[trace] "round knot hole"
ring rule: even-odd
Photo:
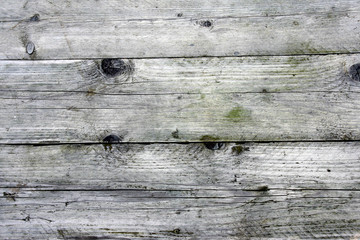
[[[124,73],[127,69],[127,67],[124,61],[120,59],[103,59],[101,63],[101,68],[104,73],[109,76],[115,76]]]
[[[210,27],[212,26],[212,22],[209,20],[203,20],[205,21],[200,21],[199,24],[200,26],[209,28]]]
[[[109,135],[103,139],[103,142],[108,143],[118,143],[122,141],[122,137],[120,137],[116,135]]]
[[[222,148],[224,144],[219,142],[205,142],[204,144],[206,148],[207,148],[211,150],[218,150]]]
[[[349,74],[352,80],[359,82],[360,82],[360,63],[356,64],[355,64],[351,66],[349,70]]]
[[[32,22],[39,22],[40,20],[40,15],[38,14],[36,14],[34,15],[30,18],[31,23]]]

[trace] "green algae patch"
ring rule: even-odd
[[[211,142],[220,140],[220,138],[218,137],[216,137],[208,135],[206,135],[202,136],[199,140],[205,142]]]
[[[235,146],[234,145],[231,149],[233,154],[239,155],[240,154],[244,151],[244,150],[243,146],[239,145]]]
[[[229,120],[235,122],[247,121],[251,120],[251,111],[242,107],[234,107],[225,117]]]

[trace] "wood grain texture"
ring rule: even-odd
[[[359,142],[320,143],[269,143],[227,144],[217,151],[209,150],[201,144],[115,144],[106,146],[98,145],[12,146],[0,146],[1,192],[0,236],[4,239],[151,239],[159,238],[165,239],[268,239],[272,238],[301,239],[357,239],[360,231],[359,196],[360,185]]]
[[[345,0],[340,2],[335,0],[298,1],[294,0],[289,1],[277,0],[269,2],[265,1],[236,0],[222,1],[140,1],[134,2],[129,0],[120,2],[112,0],[100,1],[37,1],[23,0],[12,2],[4,2],[0,11],[0,35],[1,59],[66,59],[116,57],[130,58],[216,56],[261,55],[325,54],[330,53],[350,53],[359,52],[360,42],[358,23],[360,19],[358,2],[354,0]],[[30,56],[25,50],[28,41],[34,42],[36,51]]]
[[[185,59],[150,59],[124,60],[124,70],[118,76],[108,76],[101,70],[101,60],[73,61],[0,61],[1,98],[0,121],[3,123],[0,130],[0,143],[82,143],[101,142],[109,133],[121,136],[124,142],[191,142],[204,141],[209,135],[213,140],[224,141],[338,140],[360,140],[359,82],[351,78],[349,72],[350,67],[359,62],[359,54],[348,55],[269,57],[201,58]]]
[[[0,155],[0,239],[211,239],[360,239],[360,6],[358,0],[273,0],[269,1],[243,0],[156,1],[152,0],[81,0],[71,1],[35,0],[3,1],[0,9]]]
[[[126,144],[59,145],[37,146],[26,145],[22,146],[1,146],[1,187],[15,187],[19,184],[24,184],[28,187],[39,188],[47,190],[66,189],[90,189],[94,190],[127,188],[154,189],[190,189],[204,188],[213,186],[229,188],[239,188],[247,190],[255,190],[260,187],[267,186],[271,189],[331,189],[360,190],[359,142],[335,142],[331,143],[321,142],[310,142],[288,143],[251,143],[241,144],[227,143],[218,150],[210,150],[200,143],[194,144]]]

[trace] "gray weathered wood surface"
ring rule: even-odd
[[[44,142],[67,143],[101,142],[106,135],[113,134],[119,135],[127,142],[194,142],[204,140],[204,136],[212,136],[215,140],[233,141],[333,140],[360,140],[360,108],[359,95],[360,83],[350,78],[349,68],[359,61],[359,54],[349,55],[269,57],[215,58],[197,58],[124,60],[129,69],[119,76],[109,77],[102,72],[99,61],[0,61],[1,100],[4,107],[0,109],[0,119],[4,124],[0,131],[1,143],[40,143]],[[173,137],[174,132],[178,132],[177,137]]]
[[[18,0],[2,2],[0,8],[0,195],[0,239],[315,239],[360,239],[360,5],[358,0],[266,0],[205,0],[193,1],[117,0],[87,1]]]
[[[21,0],[17,1],[4,1],[0,14],[0,46],[1,50],[0,59],[63,59],[118,57],[129,58],[162,57],[225,56],[250,55],[289,55],[298,54],[351,53],[360,51],[359,4],[358,0],[345,0],[341,1],[331,0],[299,1],[295,0],[253,1],[249,0],[209,1],[120,1],[109,0],[103,1],[52,1],[42,0],[38,1]],[[35,43],[36,52],[30,56],[24,50],[28,41]]]
[[[179,239],[216,239],[226,237],[231,239],[264,238],[318,238],[329,239],[336,238],[357,239],[360,225],[360,206],[359,195],[360,185],[359,142],[325,143],[270,143],[227,144],[217,151],[209,150],[201,144],[124,144],[115,144],[111,146],[93,145],[21,146],[5,146],[1,148],[1,179],[4,195],[1,199],[2,206],[1,219],[6,219],[6,225],[2,225],[0,237],[17,239],[38,238],[95,239],[102,237],[114,239],[162,238]]]

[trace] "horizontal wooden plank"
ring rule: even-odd
[[[89,102],[84,94],[77,94],[49,97],[49,93],[44,93],[42,98],[32,99],[30,93],[26,96],[2,100],[5,108],[0,109],[0,120],[2,124],[0,131],[1,143],[87,143],[102,142],[109,134],[116,135],[124,142],[190,142],[217,141],[273,141],[296,140],[360,140],[360,109],[359,99],[360,93],[321,93],[289,93],[267,94],[261,93],[209,95],[202,100],[201,95],[130,96],[126,95],[110,95],[94,96]]]
[[[180,142],[212,140],[223,141],[268,141],[291,140],[360,140],[359,90],[360,86],[356,69],[360,54],[346,55],[279,57],[207,58],[181,59],[161,59],[74,61],[0,61],[0,85],[1,97],[0,120],[3,124],[0,129],[0,143],[83,143],[100,142],[111,133],[117,135],[125,142]],[[108,68],[102,64],[114,61],[120,68]],[[116,75],[113,69],[121,71]]]
[[[204,144],[118,144],[68,145],[38,146],[24,145],[16,146],[2,145],[0,158],[1,186],[9,188],[24,184],[28,187],[50,189],[120,189],[124,188],[155,189],[173,189],[232,188],[239,188],[245,190],[256,190],[265,186],[270,189],[333,189],[360,190],[360,181],[359,142],[312,142],[285,143],[250,143],[242,144],[226,143],[217,150],[208,149]]]
[[[34,99],[38,97],[37,92],[82,92],[90,96],[98,94],[136,94],[140,95],[193,94],[265,92],[293,92],[348,91],[359,92],[360,84],[352,78],[350,72],[351,66],[360,63],[360,54],[347,55],[258,57],[194,58],[134,59],[117,59],[112,61],[119,64],[119,74],[108,75],[109,69],[100,67],[108,59],[86,60],[29,61],[0,61],[0,92],[8,91],[14,94],[24,91],[32,92]]]
[[[64,59],[114,57],[133,58],[156,57],[228,56],[247,55],[279,55],[341,53],[360,52],[360,43],[358,23],[360,19],[359,7],[357,0],[345,0],[340,2],[335,0],[298,1],[294,0],[285,2],[280,0],[268,1],[233,0],[225,1],[149,1],[116,1],[112,0],[100,1],[69,1],[55,2],[43,0],[34,2],[24,0],[3,3],[0,13],[0,35],[1,59]],[[28,43],[35,45],[35,51],[29,55],[26,50]]]
[[[64,192],[34,191],[21,190],[15,201],[5,197],[1,197],[0,234],[1,239],[158,239],[248,239],[252,238],[269,239],[355,239],[359,238],[360,222],[360,196],[358,192],[329,192],[309,191],[295,192],[291,191],[275,194],[270,191],[266,193],[258,193],[254,196],[242,196],[238,190],[227,193],[220,191],[207,191],[201,195],[194,191],[165,192],[151,191],[68,191]]]
[[[151,239],[155,238],[178,239],[230,239],[267,238],[356,239],[360,231],[360,207],[359,142],[271,143],[226,144],[218,150],[210,150],[202,144],[121,144],[103,145],[1,146],[0,151],[1,192],[0,203],[0,238],[5,239],[45,238],[84,239]]]
[[[294,15],[336,12],[353,12],[360,11],[360,8],[356,0],[343,0],[340,2],[337,0],[307,0],[299,1],[291,0],[285,2],[281,0],[262,1],[242,0],[218,0],[178,1],[153,1],[139,0],[135,2],[130,0],[124,0],[120,3],[116,0],[104,0],[100,2],[95,0],[61,1],[56,2],[43,0],[18,0],[4,3],[4,7],[0,9],[0,21],[30,21],[48,20],[57,21],[55,20],[67,21],[71,20],[76,21],[115,20],[119,21],[124,20],[157,19],[190,18],[213,17],[248,17],[271,16]],[[31,19],[35,14],[40,15]]]

